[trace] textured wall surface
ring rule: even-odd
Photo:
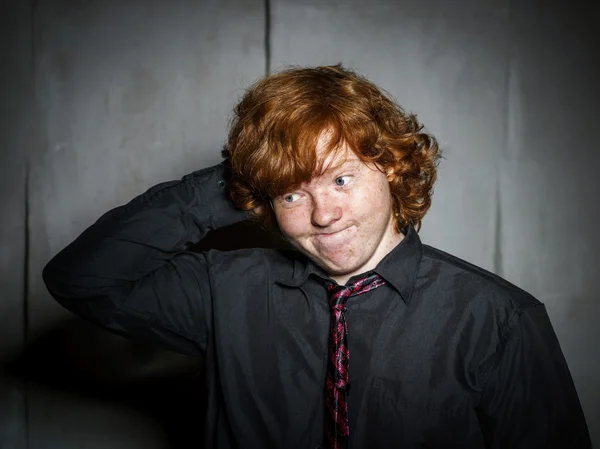
[[[545,302],[575,380],[595,445],[600,445],[600,354],[592,343],[599,341],[600,298],[595,287],[600,258],[598,195],[600,157],[596,135],[600,57],[594,46],[598,16],[583,3],[493,0],[403,0],[371,2],[355,0],[265,0],[108,2],[51,0],[28,6],[15,0],[0,8],[0,45],[3,68],[0,72],[0,204],[2,212],[0,231],[0,362],[10,361],[10,370],[0,370],[0,445],[1,449],[184,447],[185,438],[197,437],[202,416],[177,413],[183,404],[197,405],[201,402],[194,376],[200,369],[196,361],[117,338],[71,317],[49,298],[39,273],[47,260],[108,209],[123,203],[150,186],[217,162],[233,104],[246,86],[266,72],[291,64],[309,65],[341,63],[360,72],[390,92],[408,110],[416,113],[445,149],[432,209],[421,230],[422,240],[503,276]]]

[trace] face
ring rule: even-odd
[[[370,270],[402,240],[403,234],[395,232],[388,178],[376,166],[363,163],[353,152],[346,148],[339,151],[325,162],[326,171],[298,188],[273,200],[273,206],[278,223],[283,234],[295,248],[304,253],[329,273],[330,277],[340,284],[345,284],[351,276]],[[325,143],[321,139],[317,148],[318,153]]]

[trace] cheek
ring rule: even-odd
[[[375,223],[388,217],[391,212],[391,197],[387,183],[378,183],[369,189],[364,189],[358,194],[352,198],[349,209],[351,216],[362,221],[364,227],[371,226],[375,226]]]
[[[384,207],[386,208],[391,206],[391,196],[389,182],[388,184],[387,179],[383,178],[385,179],[379,181],[375,187],[372,195],[371,204],[375,207],[379,208]]]
[[[351,197],[348,202],[348,208],[354,213],[360,215],[366,215],[370,216],[376,212],[380,212],[389,205],[391,200],[386,185],[377,184],[372,186],[368,189],[362,189]]]
[[[282,232],[289,236],[296,236],[302,234],[306,227],[307,213],[302,207],[297,209],[292,209],[276,210],[275,213],[277,221]]]

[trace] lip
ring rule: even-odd
[[[329,237],[334,236],[343,232],[350,228],[348,227],[349,228],[344,228],[340,230],[332,232],[325,233],[325,232],[317,234],[320,236],[323,237]]]

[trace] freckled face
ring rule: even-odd
[[[295,248],[302,252],[327,271],[338,284],[345,284],[351,276],[373,269],[404,237],[401,233],[395,232],[388,179],[377,167],[363,163],[351,150],[339,151],[326,165],[330,168],[321,175],[302,185],[296,190],[285,194],[273,200],[273,206],[278,223],[283,234]]]

